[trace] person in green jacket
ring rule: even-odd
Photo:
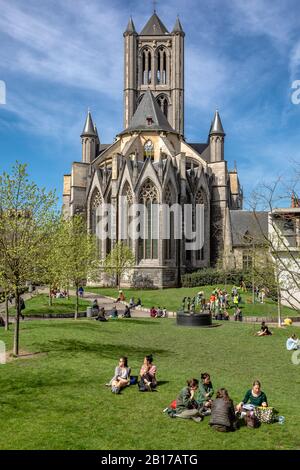
[[[196,395],[196,400],[200,409],[206,414],[210,414],[211,404],[212,406],[212,400],[211,400],[214,393],[213,387],[210,376],[207,372],[201,374],[201,376],[199,388]]]
[[[192,419],[197,422],[203,421],[203,414],[198,410],[198,405],[195,399],[195,395],[198,388],[199,383],[197,379],[191,379],[187,381],[187,386],[181,390],[176,400],[176,417],[187,419]]]
[[[245,404],[249,403],[254,406],[262,406],[267,407],[268,405],[266,394],[261,390],[261,383],[257,380],[256,379],[253,383],[252,388],[247,391],[244,398],[242,402],[240,402],[237,406],[237,411],[242,411],[243,408]]]

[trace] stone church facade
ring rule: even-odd
[[[124,130],[118,133],[112,144],[102,144],[97,129],[89,112],[81,135],[82,145],[82,161],[73,163],[71,174],[64,176],[63,210],[66,217],[79,213],[85,213],[89,230],[96,233],[97,220],[102,217],[107,203],[115,208],[115,226],[121,211],[124,215],[132,203],[140,203],[149,208],[154,204],[180,205],[191,204],[193,208],[198,204],[204,205],[204,243],[202,249],[186,250],[184,236],[181,240],[173,238],[174,220],[170,220],[170,239],[163,239],[161,233],[165,221],[160,217],[158,221],[158,235],[155,239],[135,240],[129,237],[125,241],[131,248],[135,257],[135,267],[123,278],[123,285],[132,284],[134,277],[145,278],[152,286],[167,287],[179,285],[180,277],[184,272],[214,265],[220,257],[225,259],[227,249],[232,250],[232,235],[231,214],[235,211],[242,212],[243,197],[236,168],[229,172],[224,154],[225,133],[218,110],[214,114],[206,142],[202,143],[187,143],[184,134],[184,45],[185,35],[178,17],[170,33],[155,12],[139,34],[131,18],[124,34]],[[100,256],[104,258],[119,237],[117,229],[115,238],[99,241]],[[103,273],[102,280],[104,284],[108,282]],[[149,224],[153,223],[150,209]]]

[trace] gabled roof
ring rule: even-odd
[[[95,131],[95,127],[93,123],[92,117],[90,111],[88,111],[87,117],[85,123],[84,128],[82,132],[81,136],[87,135],[88,136],[97,136],[97,134]]]
[[[167,29],[162,22],[155,12],[154,13],[148,21],[147,23],[142,30],[140,34],[142,36],[159,36],[164,35],[169,33]]]
[[[263,211],[258,212],[254,215],[253,211],[235,210],[230,210],[230,214],[232,230],[232,240],[233,246],[247,246],[251,247],[251,240],[253,239],[254,244],[257,245],[264,243],[264,236],[268,236],[268,213]]]
[[[171,126],[167,120],[160,107],[156,101],[151,91],[147,90],[138,106],[138,107],[133,116],[128,128],[121,133],[123,134],[128,132],[137,131],[150,130],[172,132],[176,132]]]
[[[216,110],[211,126],[209,134],[218,134],[225,135],[220,116],[218,111]]]

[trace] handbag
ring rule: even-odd
[[[274,422],[275,413],[274,412],[274,408],[272,407],[263,407],[259,406],[255,408],[254,413],[256,417],[259,421],[261,423],[265,423],[269,424],[273,422]]]

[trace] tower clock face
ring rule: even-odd
[[[144,146],[145,152],[149,153],[153,152],[153,144],[151,140],[148,140],[145,144]]]

